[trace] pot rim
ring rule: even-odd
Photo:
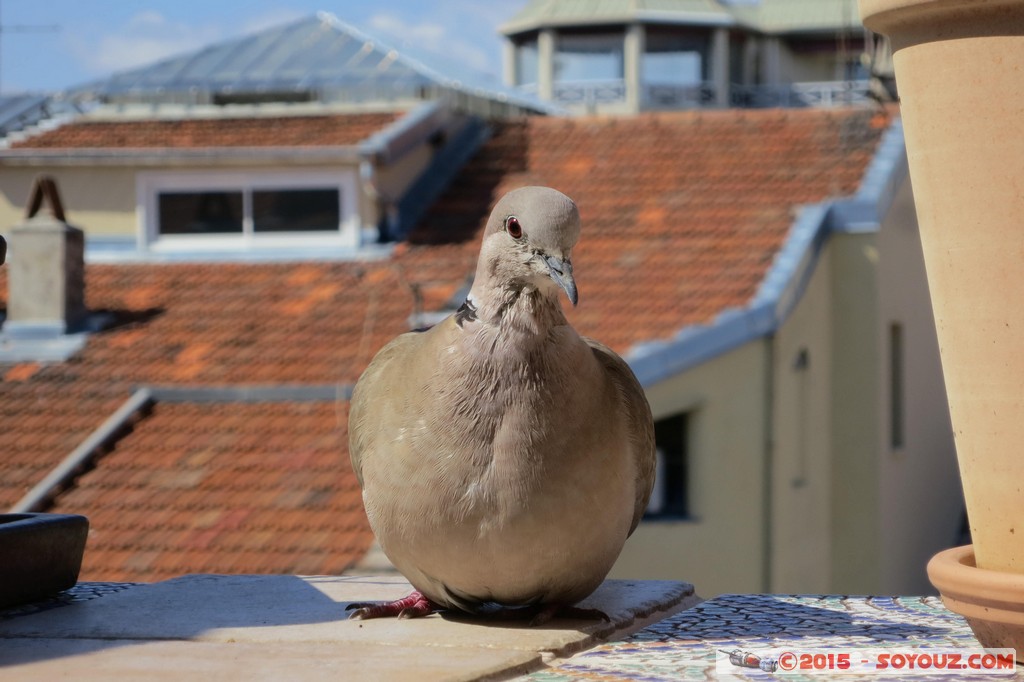
[[[966,545],[945,550],[932,557],[927,566],[927,573],[930,581],[938,589],[942,596],[973,603],[986,603],[992,607],[1012,611],[1024,611],[1024,574],[986,569],[977,567],[973,545]]]
[[[865,26],[874,32],[889,35],[911,26],[918,26],[924,22],[940,20],[946,22],[952,20],[958,23],[967,19],[986,15],[994,11],[1010,11],[1022,9],[1020,0],[859,0],[859,12]],[[954,13],[958,16],[949,16]],[[950,30],[950,26],[944,28]]]

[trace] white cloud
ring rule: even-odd
[[[189,52],[238,35],[247,34],[300,19],[312,13],[308,9],[277,8],[251,16],[243,14],[234,17],[233,21],[223,17],[202,23],[173,19],[156,10],[139,11],[126,22],[111,24],[82,25],[68,39],[68,47],[74,55],[79,69],[90,76],[105,75],[150,64],[165,58]],[[501,70],[501,54],[497,25],[510,18],[527,0],[505,0],[495,3],[472,0],[438,0],[426,8],[414,4],[403,10],[382,9],[375,12],[367,6],[368,13],[353,12],[354,16],[338,15],[344,21],[351,20],[382,36],[400,48],[418,48],[441,57],[435,62],[442,68],[446,62],[474,71],[497,76]]]
[[[286,8],[275,9],[252,17],[247,17],[241,25],[239,34],[248,34],[294,22],[311,15],[313,13],[309,12]]]
[[[133,16],[125,26],[116,28],[76,50],[86,69],[94,73],[111,73],[149,64],[158,60],[202,47],[222,38],[224,33],[213,25],[193,25],[170,21],[157,11],[145,11]]]
[[[390,35],[405,41],[420,42],[425,48],[436,49],[442,45],[446,32],[444,27],[435,23],[410,24],[400,17],[392,13],[383,12],[370,16],[370,28]]]
[[[449,25],[432,22],[412,23],[395,14],[387,12],[381,12],[371,16],[368,21],[368,28],[379,33],[386,38],[392,38],[397,42],[396,47],[412,46],[435,54],[480,72],[494,72],[493,64],[486,51],[464,37],[464,32],[455,33]]]

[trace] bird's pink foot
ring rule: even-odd
[[[427,616],[437,611],[439,607],[432,603],[420,591],[415,591],[404,598],[384,603],[352,603],[347,606],[345,610],[353,610],[348,619],[360,620],[385,617],[412,618]]]

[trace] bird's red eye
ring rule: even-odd
[[[520,239],[522,236],[522,228],[518,219],[514,216],[506,217],[505,226],[507,233],[515,239]]]

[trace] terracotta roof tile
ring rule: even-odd
[[[709,322],[725,308],[744,306],[751,300],[787,234],[800,205],[853,194],[875,150],[888,116],[865,110],[730,110],[654,114],[625,118],[534,118],[501,126],[414,230],[405,258],[425,280],[445,269],[471,273],[488,209],[506,191],[529,183],[553,186],[577,200],[583,222],[581,240],[573,255],[581,303],[568,314],[578,329],[623,353],[636,342],[669,337],[686,325]]]
[[[345,409],[339,426],[337,405],[322,403],[207,404],[157,404],[151,413],[67,493],[60,496],[52,511],[87,514],[92,525],[81,577],[87,580],[160,580],[183,572],[338,573],[362,556],[373,539],[362,509],[357,483],[342,449]]]
[[[11,144],[12,148],[67,149],[104,148],[190,148],[213,147],[277,147],[342,146],[353,145],[367,138],[396,119],[396,113],[361,113],[347,114],[273,117],[193,118],[170,120],[141,120],[121,121],[84,119],[71,122]]]
[[[15,374],[0,383],[0,452],[6,453],[0,480],[0,509],[10,507],[126,400],[134,386],[145,384],[227,385],[242,384],[317,384],[354,382],[377,349],[407,327],[406,319],[413,310],[413,296],[387,264],[318,263],[304,266],[305,277],[297,278],[295,265],[170,264],[166,265],[87,265],[87,304],[91,310],[109,310],[118,322],[113,328],[92,336],[83,351],[65,363],[29,368],[22,365],[0,366],[0,375]],[[237,448],[258,449],[266,435],[248,433],[234,441]],[[175,443],[185,443],[188,430],[167,436]],[[0,295],[6,296],[6,276],[0,268]],[[301,302],[288,316],[279,311],[293,302]],[[139,302],[134,292],[148,290],[146,300]],[[369,273],[379,271],[370,285],[364,282]]]

